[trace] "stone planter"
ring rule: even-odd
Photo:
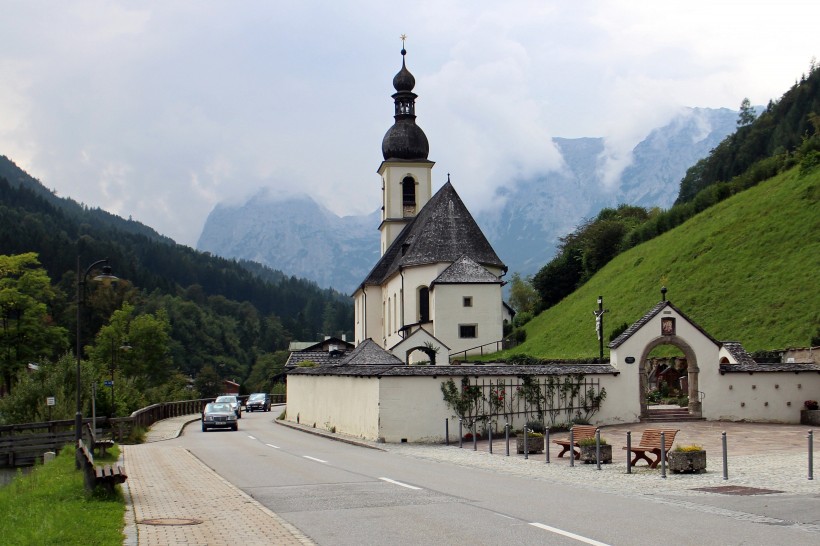
[[[820,409],[816,410],[801,410],[800,415],[800,423],[804,425],[820,426]]]
[[[528,446],[527,450],[529,454],[540,453],[544,451],[544,437],[536,437],[528,436]],[[521,454],[525,453],[524,444],[524,435],[523,434],[516,436],[517,453]]]
[[[695,473],[704,472],[706,468],[706,453],[704,449],[699,451],[670,451],[667,457],[667,461],[669,468],[672,472],[679,473],[683,472],[688,473]]]
[[[580,446],[580,460],[587,464],[596,463],[596,445],[585,446]],[[608,444],[600,446],[601,464],[608,464],[612,462],[612,446]]]

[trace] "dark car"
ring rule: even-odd
[[[254,393],[249,395],[246,402],[246,411],[252,412],[258,410],[264,411],[266,412],[271,410],[271,403],[270,396],[266,393]]]
[[[205,432],[211,428],[229,428],[234,431],[238,430],[237,416],[231,404],[227,403],[220,403],[214,402],[206,405],[202,415],[202,431]]]

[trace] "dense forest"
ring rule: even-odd
[[[93,282],[102,269],[95,266],[81,284],[81,338],[90,373],[98,383],[117,372],[117,415],[170,397],[211,395],[220,389],[220,379],[231,379],[251,390],[270,390],[286,359],[288,343],[293,340],[317,340],[321,335],[349,336],[353,321],[352,303],[347,296],[257,264],[223,259],[179,245],[143,225],[55,196],[5,158],[0,158],[0,362],[0,390],[11,393],[0,402],[0,421],[36,417],[33,410],[22,417],[14,407],[42,407],[40,391],[35,400],[20,401],[19,396],[35,396],[36,389],[28,387],[32,380],[51,381],[61,362],[74,353],[77,322],[78,275],[98,260],[107,259],[116,283]],[[106,400],[101,400],[103,412],[107,411]],[[34,364],[35,373],[24,372]],[[68,403],[67,418],[73,414]]]
[[[520,280],[530,283],[536,300],[532,305],[534,312],[549,309],[581,286],[612,259],[629,249],[669,231],[699,213],[731,196],[796,165],[807,170],[820,163],[820,69],[812,62],[809,71],[777,102],[771,101],[758,117],[746,99],[741,106],[737,131],[725,139],[705,158],[689,169],[681,182],[678,200],[669,210],[647,209],[626,205],[604,209],[594,218],[583,223],[573,232],[562,238],[556,256],[530,279]]]

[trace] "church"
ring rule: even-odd
[[[432,170],[435,163],[428,159],[429,147],[426,135],[416,123],[415,106],[415,79],[405,65],[406,51],[403,47],[401,69],[393,79],[395,111],[393,124],[382,139],[383,160],[377,172],[381,179],[382,201],[380,259],[353,294],[355,309],[354,337],[356,345],[369,339],[407,364],[427,362],[439,365],[449,364],[450,356],[496,351],[503,336],[503,323],[511,319],[513,311],[503,302],[502,289],[507,268],[489,243],[449,180],[432,195]]]

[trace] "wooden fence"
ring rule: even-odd
[[[74,419],[34,423],[0,425],[0,467],[30,466],[43,459],[43,454],[48,451],[59,451],[64,445],[73,444],[75,436]],[[111,418],[99,417],[96,422],[98,437],[108,432],[113,440],[122,443],[128,439],[135,427],[146,429],[159,420],[186,415],[200,414],[207,403],[212,402],[213,398],[158,403],[138,410],[127,417]],[[270,394],[272,404],[283,404],[286,399],[284,394]],[[91,425],[92,419],[86,418],[83,423]]]

